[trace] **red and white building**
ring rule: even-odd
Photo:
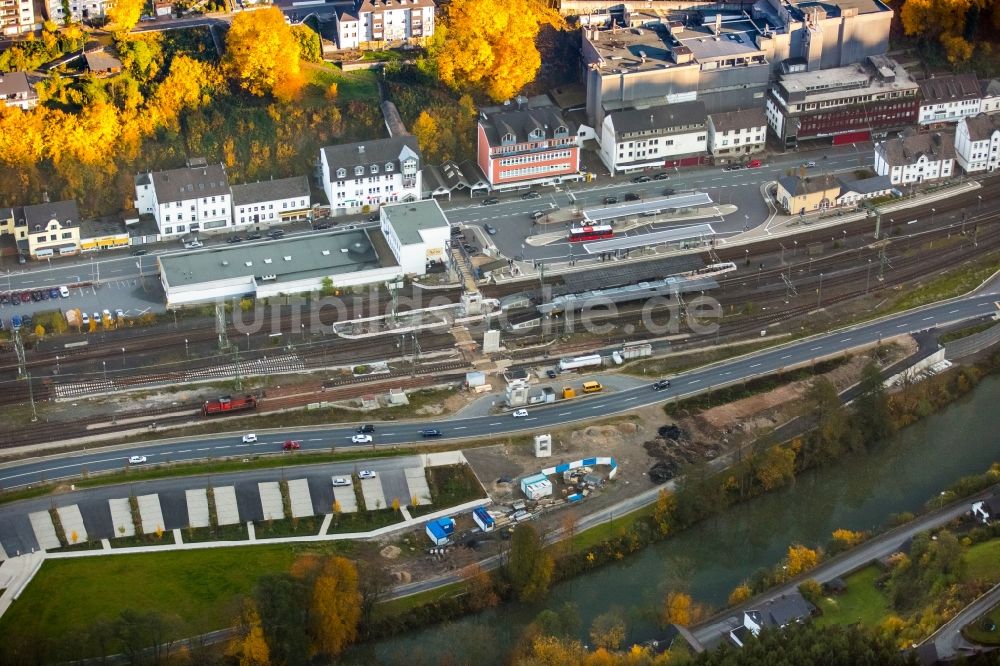
[[[478,123],[477,163],[493,190],[502,190],[533,185],[552,185],[581,178],[577,129],[566,121],[555,107],[540,108],[484,113]]]

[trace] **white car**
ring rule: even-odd
[[[70,292],[67,286],[60,286],[59,290],[61,297],[66,298],[70,297]]]
[[[88,313],[84,312],[81,312],[81,321],[84,326],[89,325],[90,319]]]
[[[517,418],[524,417],[528,416],[528,410],[524,409],[519,409],[513,412],[513,417]]]
[[[115,315],[118,322],[120,323],[124,322],[125,318],[125,314],[123,310],[119,308],[115,310]]]
[[[818,164],[814,161],[809,161],[803,164],[807,168],[815,168]]]
[[[358,472],[359,479],[372,479],[376,478],[376,472],[371,470],[362,470]]]
[[[359,444],[365,444],[370,443],[374,440],[371,435],[361,434],[357,434],[352,437],[352,443]]]
[[[332,477],[332,485],[335,487],[340,487],[347,486],[351,485],[349,480],[345,478],[341,477]]]
[[[129,464],[141,464],[147,462],[147,456],[141,456],[135,455],[137,456],[130,456],[128,460]]]
[[[258,439],[255,433],[247,433],[242,437],[242,441],[244,444],[257,443]]]

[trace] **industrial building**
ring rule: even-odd
[[[380,226],[388,247],[404,275],[423,275],[430,264],[445,262],[447,246],[450,240],[450,227],[436,199],[429,199],[420,201],[382,207],[380,213]]]
[[[339,232],[307,235],[291,238],[156,256],[168,307],[237,298],[246,296],[260,298],[319,290],[325,278],[330,278],[337,288],[391,281],[401,276],[400,266],[385,246],[384,240],[378,232],[357,230],[345,233]]]
[[[456,524],[454,519],[450,518],[441,518],[430,521],[426,524],[425,529],[426,534],[435,546],[441,546],[447,544],[452,534],[454,533]]]

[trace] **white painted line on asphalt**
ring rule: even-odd
[[[223,445],[221,446],[217,446],[214,448],[219,449],[226,449],[230,448],[230,445]]]
[[[897,328],[903,328],[907,326],[907,325],[908,324],[905,323],[897,325]]]
[[[457,426],[452,428],[454,429],[452,430],[460,430],[468,428],[465,426]]]
[[[761,363],[757,363],[749,366],[751,368],[758,367],[762,364]]]
[[[785,355],[779,358],[783,359],[781,360],[787,359],[791,357],[790,353],[789,355]]]
[[[601,405],[595,405],[591,406],[591,409],[594,410],[601,408]]]
[[[570,412],[561,412],[563,413],[558,413],[557,416],[566,416],[570,414]]]
[[[236,447],[246,447],[251,446],[248,444],[241,444],[237,445],[233,445]]]
[[[190,449],[186,449],[184,450],[180,450],[175,453],[186,453],[191,451]]]
[[[689,380],[689,384],[692,384],[697,383],[701,381],[700,379],[695,379],[690,381]]]
[[[628,402],[636,400],[638,396],[634,396],[625,399],[625,402]]]
[[[817,346],[810,349],[810,351],[816,351],[821,349],[821,346]]]
[[[316,442],[322,441],[322,439],[320,438],[312,438],[307,441]]]
[[[929,321],[934,319],[933,315],[922,319],[922,321]]]
[[[956,309],[949,311],[948,315],[949,314],[953,314],[958,312],[959,310],[957,309]]]
[[[385,432],[381,434],[384,436],[390,436],[396,434],[392,432]]]
[[[529,417],[524,419],[526,420],[524,421],[530,421],[537,420],[537,417]]]
[[[987,307],[991,304],[983,302],[977,305],[977,307]]]
[[[846,338],[844,339],[843,339],[839,342],[848,342],[852,339],[850,338]]]
[[[492,426],[494,426],[503,425],[499,422],[496,422],[495,423],[491,423],[488,425]]]
[[[195,449],[198,451],[205,451],[209,450],[209,447],[204,447],[206,448],[201,448]]]

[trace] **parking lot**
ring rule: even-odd
[[[163,312],[165,308],[162,287],[155,278],[146,276],[142,282],[136,277],[105,282],[99,286],[64,287],[66,296],[61,295],[58,288],[50,288],[16,292],[0,291],[0,318],[4,330],[10,330],[15,316],[23,319],[26,314],[31,318],[39,313],[57,311],[64,313],[72,309],[79,309],[90,317],[105,310],[114,313],[120,309],[126,317],[137,317],[148,312]],[[44,291],[46,299],[40,298]],[[15,305],[14,295],[18,297]]]

